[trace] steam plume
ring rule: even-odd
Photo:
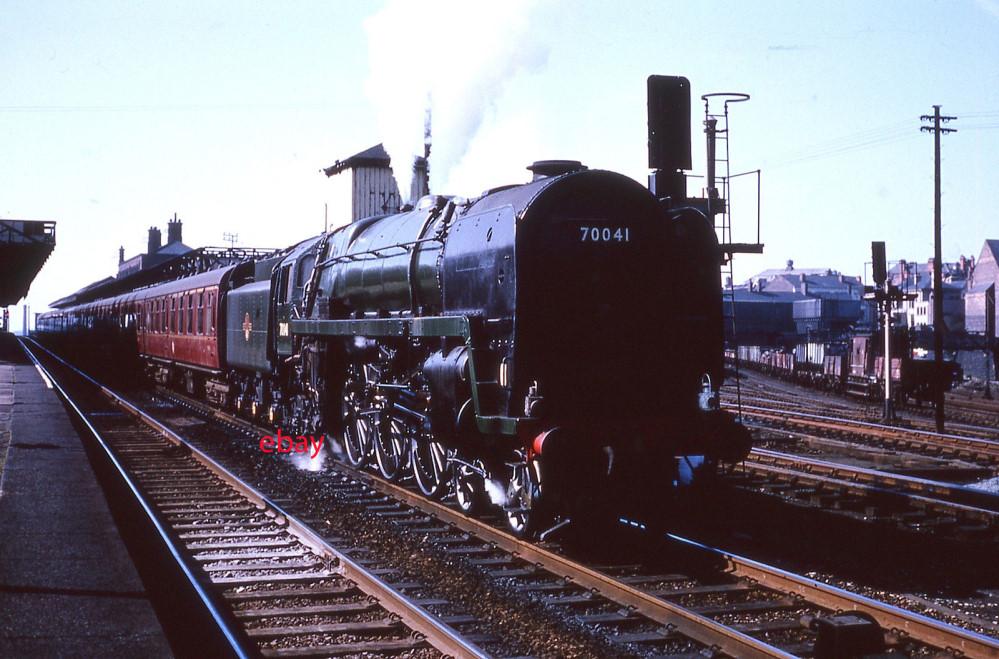
[[[432,191],[447,182],[451,169],[459,162],[477,132],[487,111],[497,102],[507,83],[519,74],[539,68],[547,60],[547,48],[529,40],[530,17],[534,7],[533,0],[513,0],[505,3],[444,0],[413,2],[393,0],[364,23],[368,38],[370,70],[365,89],[376,110],[381,139],[391,158],[400,190],[410,190],[413,158],[424,154],[424,119],[427,109],[432,110],[434,141],[431,162]]]

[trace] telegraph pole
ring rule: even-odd
[[[936,429],[939,433],[944,431],[943,343],[944,321],[942,275],[941,214],[940,134],[956,132],[956,129],[943,128],[941,124],[958,118],[953,116],[940,116],[940,105],[934,105],[934,115],[921,115],[921,121],[933,121],[933,126],[921,125],[921,132],[934,132],[935,165],[934,212],[934,270],[933,293],[935,380],[934,392]]]

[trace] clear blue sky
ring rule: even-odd
[[[179,213],[187,245],[222,245],[222,232],[238,232],[243,246],[285,246],[320,230],[330,185],[319,169],[374,143],[417,133],[428,97],[434,106],[433,191],[469,195],[500,184],[526,179],[524,167],[537,158],[571,158],[646,180],[645,77],[653,73],[686,75],[694,87],[694,173],[703,173],[700,94],[717,91],[749,92],[752,101],[732,108],[733,171],[762,168],[763,257],[739,257],[737,279],[793,259],[799,267],[829,267],[861,275],[871,240],[887,240],[889,258],[927,259],[932,253],[932,136],[919,133],[919,117],[940,103],[960,132],[944,137],[944,258],[978,254],[984,239],[999,235],[999,2],[633,2],[399,3],[319,2],[59,2],[6,0],[0,29],[0,217],[56,220],[59,244],[28,296],[33,310],[115,270],[119,244],[129,257],[145,249],[146,229]],[[735,190],[736,235],[754,228],[755,191]],[[331,208],[331,226],[343,222]]]

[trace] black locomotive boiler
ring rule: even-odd
[[[466,512],[491,504],[501,507],[515,533],[530,534],[583,515],[613,513],[648,518],[668,507],[682,488],[714,474],[721,462],[742,460],[749,448],[748,434],[717,403],[724,372],[718,242],[711,222],[679,193],[655,195],[634,180],[609,171],[590,170],[571,160],[535,163],[533,182],[492,189],[474,200],[428,195],[406,212],[360,219],[227,276],[218,294],[218,353],[226,356],[217,370],[189,369],[177,362],[173,379],[217,402],[299,434],[327,433],[340,441],[345,459],[356,467],[371,466],[388,479],[412,478],[428,497],[452,496]],[[157,355],[156,368],[161,375],[171,360]],[[687,157],[689,162],[689,91],[686,100]],[[141,309],[136,311],[140,336],[144,323]]]

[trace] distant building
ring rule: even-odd
[[[910,328],[934,326],[933,299],[934,259],[930,258],[924,263],[901,260],[888,271],[890,282],[899,287],[903,292],[916,295],[914,299],[903,301],[897,308],[894,314],[895,322]],[[974,259],[966,259],[963,255],[958,262],[943,262],[942,277],[944,300],[944,324],[949,331],[962,331],[965,327],[965,304],[963,298],[967,277],[974,267]]]
[[[756,304],[765,304],[768,295],[772,305],[788,305],[788,311],[775,312],[774,318],[784,318],[789,311],[792,324],[791,331],[800,337],[812,337],[818,339],[836,336],[859,324],[869,324],[873,316],[870,304],[863,300],[864,286],[859,277],[845,275],[828,268],[816,268],[796,269],[792,261],[788,261],[787,268],[765,270],[748,281],[745,287],[748,293],[757,295],[754,299]],[[736,313],[738,318],[741,305],[737,297]],[[754,311],[756,317],[762,318],[762,312]],[[773,331],[783,331],[781,327],[775,325]]]
[[[965,327],[968,332],[984,333],[987,329],[986,312],[987,305],[986,301],[990,296],[994,302],[996,293],[999,289],[999,239],[989,239],[984,242],[981,253],[968,278],[964,301],[965,305]],[[999,312],[993,320],[999,323]]]
[[[934,258],[930,258],[924,262],[917,262],[905,260],[900,260],[888,270],[888,275],[891,283],[902,288],[907,286],[912,287],[928,279],[932,282]],[[957,282],[966,280],[973,269],[975,263],[974,258],[969,259],[963,256],[956,262],[943,262],[942,277],[944,281]]]
[[[150,268],[193,250],[182,242],[182,221],[174,214],[173,219],[168,221],[168,236],[166,245],[161,245],[161,231],[156,227],[150,227],[148,235],[147,251],[126,260],[124,256],[124,247],[119,247],[119,258],[117,279],[121,279]]]
[[[723,295],[723,310],[726,320],[724,329],[726,336],[731,339],[734,319],[739,343],[745,345],[777,345],[796,335],[796,331],[793,313],[795,303],[807,299],[802,295],[794,293],[779,293],[761,292],[744,287],[738,287],[730,294],[727,290]]]

